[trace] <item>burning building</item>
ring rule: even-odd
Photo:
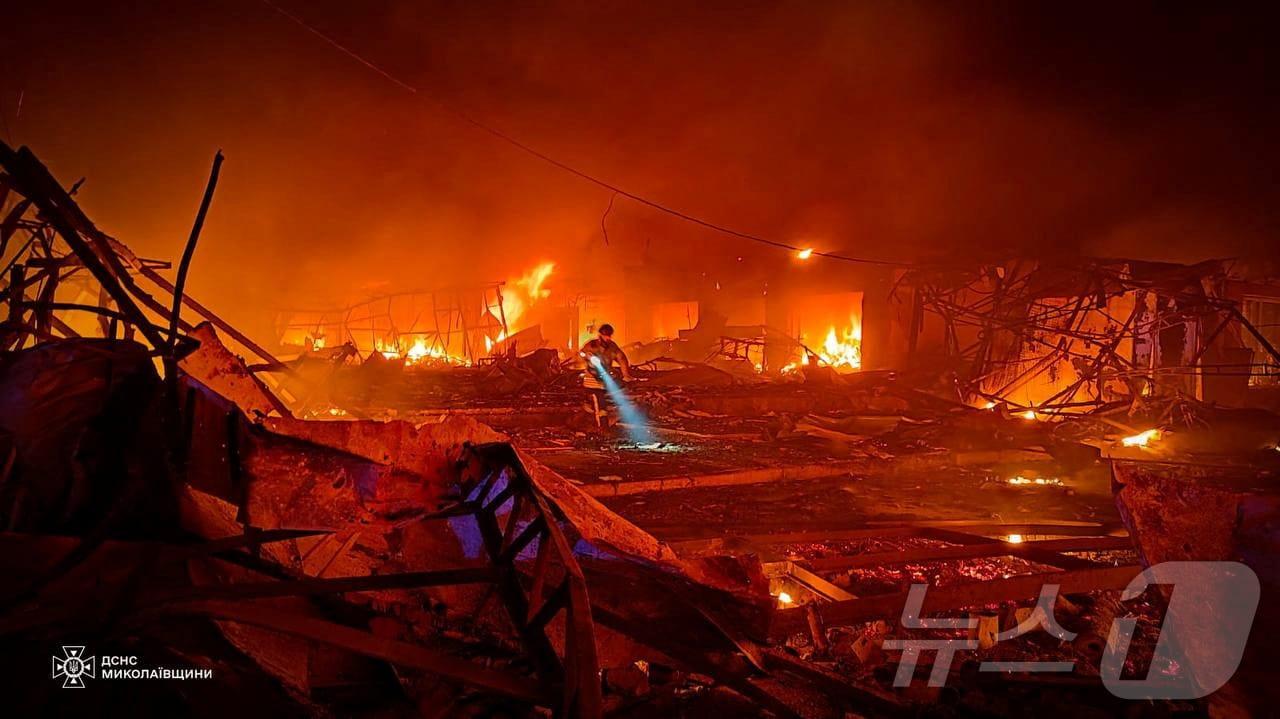
[[[5,620],[23,641],[70,641],[62,616],[85,613],[85,578],[99,576],[127,627],[145,617],[212,629],[217,646],[197,646],[134,628],[101,639],[112,650],[187,660],[190,673],[261,685],[251,702],[341,712],[385,689],[378,667],[397,670],[401,697],[455,707],[543,707],[566,715],[597,716],[638,700],[660,713],[694,705],[807,717],[845,710],[898,715],[939,700],[893,691],[911,685],[910,617],[917,587],[933,587],[930,609],[961,614],[959,645],[1004,668],[990,651],[1026,631],[1025,603],[1075,614],[1046,630],[1063,644],[1019,641],[1012,656],[1073,665],[1113,650],[1104,624],[1119,615],[1114,594],[1170,560],[1235,567],[1224,580],[1252,613],[1258,603],[1254,565],[1226,562],[1268,551],[1274,495],[1265,485],[1280,437],[1275,415],[1222,408],[1272,383],[1276,356],[1264,319],[1258,284],[1239,285],[1220,264],[1185,266],[1117,261],[1057,265],[1029,262],[832,275],[743,272],[730,279],[680,282],[642,265],[605,284],[558,275],[549,261],[502,283],[392,293],[329,311],[281,310],[276,339],[264,348],[181,290],[216,180],[220,157],[176,279],[97,228],[29,150],[3,148],[9,268],[2,421],[8,448],[2,491],[13,593]],[[978,521],[933,505],[924,520],[866,520],[850,531],[831,500],[803,499],[851,476],[892,487],[917,472],[953,474],[925,492],[949,496],[954,481],[991,492]],[[1174,677],[1170,696],[1249,706],[1260,694],[1253,648],[1228,695],[1196,688],[1233,676],[1214,663],[1245,646],[1228,632],[1207,657],[1169,651],[1148,639],[1129,656]],[[606,318],[624,331],[635,381],[585,405],[580,352]],[[707,492],[734,492],[741,508],[782,500],[780,519],[727,509],[706,527],[693,520],[685,495],[714,508]],[[1204,519],[1169,523],[1165,512],[1194,501]],[[1154,617],[1173,599],[1145,595],[1137,616]],[[1195,477],[1162,469],[1170,459],[1203,467]],[[984,685],[961,683],[969,702],[987,702]],[[1040,505],[1043,516],[1005,516],[1026,501]],[[1099,513],[1113,483],[1119,517]],[[929,687],[947,682],[948,666],[935,662]],[[844,487],[860,507],[877,489]],[[877,669],[896,657],[899,670],[887,684]],[[1044,606],[1044,586],[1071,598]],[[59,676],[85,678],[67,657]],[[1031,682],[1028,701],[1047,696]]]
[[[273,152],[218,152],[184,244],[159,242],[133,187],[97,166],[90,182],[73,182],[80,160],[60,144],[0,142],[0,663],[14,685],[5,705],[16,715],[595,717],[1265,716],[1274,702],[1267,641],[1277,617],[1276,537],[1280,528],[1280,278],[1268,257],[1192,250],[1155,239],[1159,228],[1214,228],[1247,244],[1256,216],[1233,225],[1223,218],[1274,205],[1255,189],[1204,187],[1190,199],[1162,178],[1206,176],[1211,185],[1236,176],[1203,156],[1220,130],[1249,138],[1252,124],[1219,118],[1193,134],[1204,143],[1159,143],[1073,118],[1092,115],[1091,98],[1060,89],[1050,113],[1026,99],[1054,82],[1033,72],[1028,50],[982,33],[966,53],[943,52],[963,32],[934,11],[833,13],[838,32],[779,12],[775,56],[813,57],[803,73],[697,31],[699,49],[671,65],[629,25],[617,36],[529,56],[524,31],[441,25],[466,40],[465,56],[512,53],[453,89],[359,51],[362,39],[264,2],[268,16],[360,78],[325,98],[306,120],[345,138],[335,157],[320,157],[305,131],[296,140],[329,184],[282,221],[290,184],[257,185]],[[622,162],[636,187],[598,172],[631,132],[608,126],[612,104],[561,117],[573,94],[556,82],[576,67],[609,97],[640,95],[635,67],[660,67],[677,88],[645,128],[665,149]],[[463,109],[479,87],[520,77],[547,92],[523,97],[524,119],[556,126],[546,147]],[[398,122],[416,121],[427,97],[480,141],[425,157],[415,143],[386,144]],[[776,95],[699,77],[704,40],[772,87]],[[1108,195],[1141,184],[1157,213],[1126,216]],[[734,115],[741,98],[774,111],[762,126]],[[1010,96],[984,90],[985,62],[1001,68]],[[785,126],[804,114],[835,118],[820,133]],[[944,129],[979,115],[982,143]],[[705,148],[716,168],[687,168],[689,147]],[[286,101],[258,103],[250,113],[265,126]],[[1104,226],[1099,247],[1063,238]],[[396,28],[414,26],[414,12],[390,3]],[[582,183],[590,197],[560,191],[549,177]],[[270,135],[292,174],[296,147]],[[745,167],[760,162],[778,181],[761,184]],[[351,89],[370,78],[396,100]],[[1070,140],[1066,154],[1043,147],[1043,134]],[[1010,156],[984,174],[987,146]],[[673,107],[702,119],[672,128]],[[338,108],[371,114],[348,127]],[[444,38],[427,53],[458,57]],[[595,61],[628,47],[627,63]]]
[[[1231,277],[1223,263],[1211,262],[1190,266],[1119,260],[1087,260],[1064,264],[1016,260],[982,267],[914,271],[902,277],[910,297],[899,305],[897,329],[909,361],[943,363],[955,371],[960,400],[977,404],[1004,403],[1027,412],[1050,413],[1092,411],[1106,405],[1128,406],[1154,395],[1183,394],[1199,400],[1230,405],[1245,405],[1247,389],[1274,384],[1278,353],[1267,334],[1276,335],[1262,317],[1268,302],[1261,297],[1241,303],[1241,276]]]

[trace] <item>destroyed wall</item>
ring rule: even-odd
[[[279,351],[287,354],[331,349],[349,343],[364,356],[377,352],[390,356],[474,362],[487,355],[495,342],[505,337],[509,330],[503,304],[501,282],[462,287],[449,287],[420,291],[405,291],[362,300],[347,306],[325,310],[279,309],[274,317]]]
[[[598,609],[609,625],[617,662],[659,656],[734,684],[760,667],[720,665],[747,636],[764,638],[773,603],[756,561],[686,561],[555,473],[515,451],[506,438],[469,418],[446,417],[437,423],[297,420],[257,375],[297,372],[182,293],[183,281],[217,177],[218,159],[175,282],[98,229],[30,151],[0,145],[0,189],[23,194],[4,229],[6,245],[16,228],[30,236],[8,284],[0,375],[0,504],[9,542],[35,546],[7,565],[17,588],[0,603],[0,624],[57,641],[81,625],[130,633],[175,617],[211,619],[224,637],[312,714],[324,703],[316,691],[361,658],[420,673],[397,675],[392,701],[403,691],[414,701],[440,700],[440,681],[450,698],[477,691],[570,716],[601,715],[600,667],[592,612]],[[61,306],[51,289],[66,268],[90,270],[104,300],[94,305]],[[69,312],[101,317],[103,338],[82,338],[58,316]],[[44,532],[71,532],[70,550],[51,563]],[[225,346],[213,325],[263,360],[251,368]],[[94,551],[109,544],[129,557],[104,572]],[[172,309],[137,285],[140,276],[170,295]],[[196,327],[180,316],[184,305],[210,320]],[[652,633],[645,622],[682,631]],[[140,544],[118,545],[118,537],[138,537]],[[35,206],[41,217],[21,220]],[[147,344],[114,337],[136,335]]]
[[[1226,293],[1229,298],[1240,303],[1242,315],[1257,329],[1259,337],[1248,331],[1231,332],[1229,327],[1225,336],[1216,342],[1213,352],[1215,361],[1236,368],[1236,373],[1205,377],[1207,399],[1220,399],[1231,404],[1246,404],[1280,410],[1280,360],[1272,355],[1267,346],[1280,348],[1280,279],[1258,276],[1255,268],[1245,267],[1241,272],[1242,277],[1227,283]],[[1238,367],[1247,366],[1251,369],[1247,376],[1241,376]]]
[[[982,397],[999,397],[1020,406],[1039,407],[1060,396],[1064,389],[1093,376],[1086,356],[1093,350],[1086,342],[1064,335],[1077,332],[1093,336],[1116,336],[1113,352],[1120,357],[1138,360],[1134,350],[1146,337],[1135,337],[1122,332],[1123,319],[1133,316],[1137,302],[1149,299],[1138,297],[1136,291],[1107,296],[1100,306],[1095,297],[1073,296],[1041,297],[1038,304],[1056,319],[1042,330],[995,329],[986,361],[988,372],[978,377],[978,391]],[[1087,385],[1080,399],[1086,401],[1106,401],[1127,393],[1121,379],[1114,378]],[[976,342],[982,328],[968,327],[956,333],[961,344]],[[976,297],[969,295],[960,301],[972,301]],[[938,329],[926,323],[926,330]],[[1055,334],[1054,329],[1062,329],[1062,335]]]
[[[690,273],[679,268],[640,265],[620,274],[610,291],[587,294],[577,311],[584,338],[602,321],[613,324],[624,344],[645,343],[662,338],[677,340],[676,344],[641,352],[641,359],[664,355],[684,361],[704,361],[718,353],[721,337],[754,342],[749,351],[738,348],[751,364],[773,372],[799,364],[804,356],[801,344],[820,351],[832,331],[842,344],[863,344],[862,337],[885,338],[889,332],[887,307],[891,273],[886,267],[795,267],[804,261],[793,258],[771,267],[720,273]],[[874,348],[862,366],[885,367],[889,356]],[[874,308],[868,319],[868,307]]]
[[[895,296],[911,308],[904,323],[901,314],[892,333],[904,346],[909,366],[954,375],[961,400],[977,405],[1000,400],[1018,408],[1076,412],[1113,402],[1134,401],[1144,396],[1181,394],[1203,400],[1240,402],[1243,378],[1259,369],[1240,358],[1241,339],[1258,333],[1240,313],[1238,302],[1225,295],[1225,272],[1220,262],[1189,266],[1133,261],[1083,259],[1062,264],[1019,259],[980,267],[942,266],[903,273]]]

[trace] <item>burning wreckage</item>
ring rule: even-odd
[[[94,694],[92,711],[107,713],[124,701],[157,713],[414,716],[696,716],[1069,715],[1258,712],[1273,698],[1263,641],[1274,621],[1280,420],[1276,417],[1278,285],[1242,280],[1219,263],[1190,266],[1085,259],[1061,266],[1018,259],[974,268],[938,262],[867,277],[860,288],[780,289],[752,322],[690,297],[665,297],[649,308],[625,302],[632,335],[662,338],[627,348],[637,380],[625,389],[634,415],[582,388],[578,353],[601,313],[588,302],[543,313],[543,325],[521,322],[548,292],[549,263],[512,282],[382,297],[329,313],[282,312],[273,342],[255,341],[183,292],[188,268],[216,185],[220,155],[176,275],[100,230],[30,151],[0,146],[0,255],[6,260],[0,389],[1,637],[17,715],[48,706],[85,710],[81,694],[57,694],[28,658],[58,645],[209,673],[219,681],[168,683],[144,697]],[[1229,570],[1187,593],[1158,569],[1195,561]]]

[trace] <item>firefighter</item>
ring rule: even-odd
[[[608,395],[602,376],[607,374],[617,380],[620,373],[623,382],[631,381],[632,377],[629,362],[625,353],[613,340],[614,328],[609,324],[603,324],[599,327],[597,337],[583,346],[580,353],[586,363],[583,376],[583,386],[592,392],[591,410],[599,427],[608,423],[608,415],[606,411]]]
[[[608,323],[599,326],[597,337],[583,346],[581,352],[582,357],[587,361],[586,373],[584,377],[584,386],[594,389],[605,389],[598,372],[606,372],[617,379],[619,372],[614,369],[615,364],[619,368],[621,377],[624,382],[632,379],[629,362],[625,353],[613,340],[614,328]],[[599,363],[594,362],[592,358],[598,358]]]

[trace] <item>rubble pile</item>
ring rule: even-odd
[[[185,274],[216,185],[218,160],[175,281],[97,228],[30,150],[0,146],[5,318],[0,338],[0,664],[21,680],[36,676],[19,662],[32,648],[92,641],[102,654],[137,654],[217,674],[219,690],[192,683],[157,693],[147,712],[313,716],[783,716],[1015,715],[1069,700],[1102,715],[1119,707],[1099,671],[1116,617],[1134,618],[1137,631],[1124,671],[1184,682],[1191,669],[1168,662],[1155,641],[1172,596],[1155,588],[1123,594],[1145,567],[1178,560],[1243,560],[1274,591],[1280,417],[1263,409],[1230,408],[1189,390],[1179,372],[1140,374],[1117,348],[1148,329],[1170,369],[1228,351],[1212,342],[1233,332],[1268,341],[1213,285],[1216,267],[1108,266],[1085,274],[1041,266],[1005,268],[1001,273],[924,273],[900,278],[913,294],[912,342],[941,327],[947,351],[891,371],[813,362],[778,373],[755,365],[769,332],[738,338],[711,322],[715,351],[699,360],[688,337],[651,346],[629,389],[653,442],[622,437],[626,425],[583,390],[578,369],[529,329],[510,335],[503,315],[499,343],[482,356],[473,348],[489,335],[465,330],[466,356],[316,343],[283,360],[183,293]],[[1263,652],[1251,644],[1237,683],[1212,699],[1128,705],[1130,717],[1258,706],[1267,699]],[[1169,325],[1194,314],[1219,327],[1188,362]],[[11,701],[23,715],[44,706],[42,692],[16,692]],[[956,642],[967,654],[921,653],[915,642]],[[1035,662],[1088,668],[1044,677],[1025,667]],[[63,301],[69,287],[97,301]]]

